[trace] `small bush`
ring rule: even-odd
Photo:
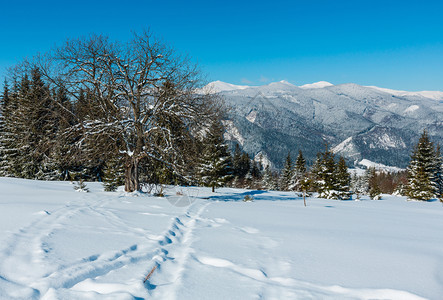
[[[77,181],[74,187],[74,191],[75,190],[79,192],[89,192],[89,190],[84,182],[84,180],[83,179],[79,179],[81,180]]]
[[[250,195],[245,195],[243,201],[244,202],[251,202],[255,199]]]

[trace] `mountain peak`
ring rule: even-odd
[[[285,80],[280,80],[282,81],[274,82],[273,82],[267,85],[261,87],[283,88],[296,88],[297,86]]]
[[[305,89],[323,88],[325,87],[332,86],[334,85],[326,81],[318,81],[320,82],[310,83],[312,84],[307,84],[300,86],[300,88]]]
[[[203,89],[206,91],[215,93],[227,91],[240,90],[248,88],[252,87],[251,86],[241,85],[235,85],[218,80],[208,83]]]

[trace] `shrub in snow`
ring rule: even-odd
[[[160,184],[158,184],[157,186],[156,184],[153,195],[156,197],[163,197],[165,196],[164,191],[164,186]]]
[[[74,187],[74,191],[75,190],[79,192],[89,192],[89,190],[86,185],[83,179],[79,179],[81,180],[77,181]]]
[[[253,196],[249,195],[245,195],[243,201],[244,202],[252,202],[254,200]]]
[[[376,185],[372,187],[369,192],[369,195],[372,200],[381,200],[381,192],[378,186],[379,185]]]

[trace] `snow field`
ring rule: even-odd
[[[42,182],[18,179],[0,178],[0,299],[361,299],[439,299],[443,293],[443,208],[440,203],[407,202],[401,197],[385,196],[383,201],[340,201],[308,198],[308,207],[303,207],[303,201],[293,193],[220,189],[213,195],[207,188],[199,188],[192,196],[188,206],[171,205],[180,202],[174,188],[167,189],[167,197],[159,198],[136,193],[128,194],[123,192],[105,193],[99,183],[88,183],[91,193],[77,193],[67,182]],[[255,200],[251,204],[241,201],[246,194],[252,194]],[[152,275],[144,284],[143,279],[155,267]]]

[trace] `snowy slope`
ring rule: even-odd
[[[374,168],[377,170],[381,171],[394,173],[398,172],[405,171],[405,169],[398,168],[396,167],[388,166],[378,163],[373,162],[366,159],[364,159],[359,162],[358,161],[358,165],[364,166],[367,168]]]
[[[367,87],[371,88],[385,92],[393,95],[400,96],[419,96],[425,98],[436,100],[443,100],[443,92],[439,91],[425,91],[411,92],[405,91],[395,90],[373,86],[369,86]]]
[[[240,85],[236,85],[220,81],[215,81],[210,83],[204,87],[204,90],[208,92],[212,92],[216,93],[225,91],[240,90],[248,88],[250,88],[250,86]]]
[[[443,292],[443,235],[443,209],[439,203],[406,202],[404,198],[386,196],[382,201],[339,201],[308,198],[308,207],[303,207],[303,201],[292,193],[222,189],[213,194],[203,188],[169,188],[165,199],[140,194],[104,193],[99,183],[87,183],[92,193],[77,193],[68,182],[45,182],[0,178],[0,295],[0,299],[399,299],[440,299]],[[241,201],[246,193],[256,198],[251,204]],[[144,279],[155,266],[152,276],[144,283]],[[184,193],[185,197],[175,195],[177,191]]]

